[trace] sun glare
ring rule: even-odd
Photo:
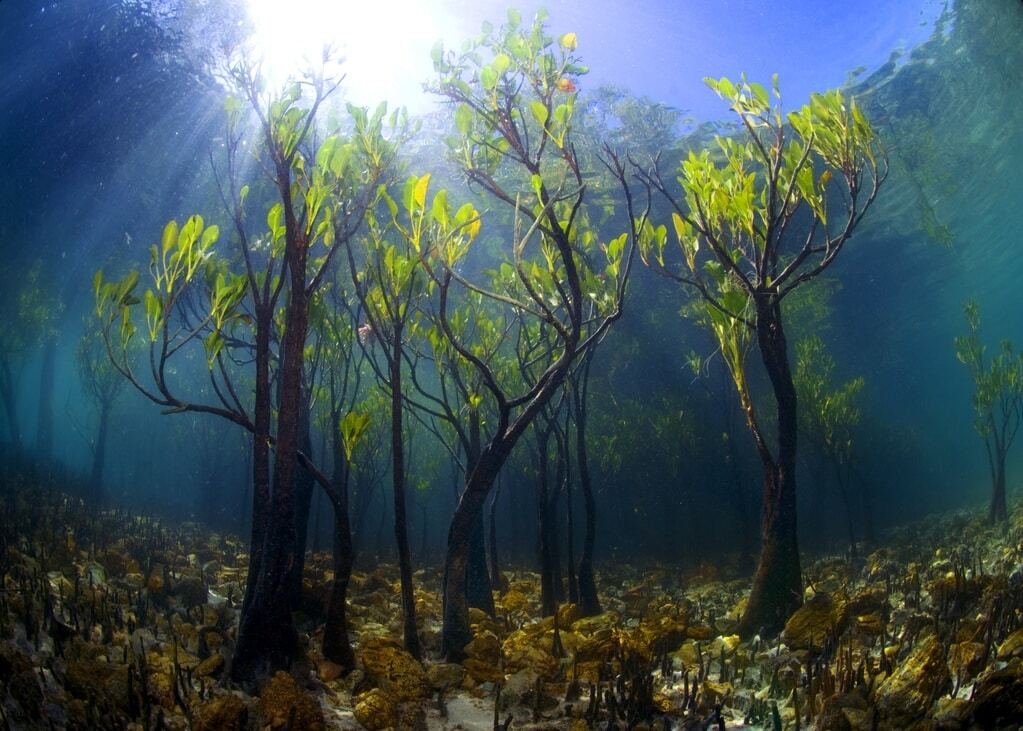
[[[330,44],[343,62],[345,97],[357,104],[371,106],[383,100],[419,111],[431,104],[421,87],[431,74],[430,49],[445,27],[443,12],[435,3],[402,0],[248,0],[248,10],[254,29],[251,41],[269,79],[278,85],[311,62],[317,62],[325,44]]]

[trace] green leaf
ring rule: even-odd
[[[542,201],[542,192],[543,180],[539,174],[533,174],[531,177],[531,181],[533,189],[537,197],[538,201]]]
[[[416,205],[420,209],[425,208],[425,204],[430,177],[430,173],[426,173],[418,180],[414,188],[413,199]]]
[[[216,242],[219,236],[219,227],[216,225],[210,225],[203,233],[201,243],[201,249],[205,251]]]
[[[463,136],[468,136],[471,130],[473,115],[473,111],[468,104],[460,104],[457,108],[454,117],[456,127]]]
[[[341,420],[339,426],[341,433],[343,446],[347,460],[350,462],[355,448],[361,439],[369,425],[370,421],[370,417],[368,413],[364,413],[348,412]]]
[[[434,220],[444,228],[449,226],[450,221],[446,199],[447,195],[447,191],[443,189],[436,193],[433,201],[431,215]]]
[[[480,80],[484,90],[491,91],[496,88],[499,78],[497,71],[490,64],[482,68],[480,72]]]
[[[502,75],[507,71],[511,64],[511,60],[507,54],[499,53],[494,58],[491,64],[498,75]]]
[[[529,105],[533,116],[542,127],[546,125],[549,114],[547,106],[539,100],[532,100]]]
[[[169,251],[174,246],[177,241],[178,235],[178,226],[176,220],[171,220],[166,225],[163,232],[162,241],[162,251],[165,253]]]

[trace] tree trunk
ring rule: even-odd
[[[489,518],[488,555],[490,586],[501,591],[505,585],[500,569],[497,533],[497,509],[501,491],[501,482],[497,481],[494,496],[491,502]]]
[[[103,498],[103,474],[107,437],[109,408],[108,404],[101,404],[100,408],[96,442],[94,446],[92,466],[90,476],[89,487],[93,504],[96,509],[102,506]]]
[[[8,361],[5,357],[0,364],[0,398],[3,402],[8,424],[8,435],[11,448],[16,459],[21,450],[21,435],[17,412],[17,400],[14,391],[13,375]]]
[[[574,535],[574,517],[570,482],[566,480],[565,488],[567,532],[567,563],[568,601],[574,604],[579,605],[579,593],[575,570]]]
[[[740,635],[748,636],[762,631],[771,632],[781,629],[792,612],[802,604],[802,583],[797,531],[796,490],[797,400],[788,361],[787,346],[782,325],[780,304],[775,294],[761,294],[756,297],[757,315],[757,338],[762,360],[772,385],[777,408],[778,458],[774,459],[761,439],[756,440],[764,471],[762,506],[762,540],[761,553],[749,600],[739,626]]]
[[[333,560],[334,576],[331,593],[328,602],[322,642],[322,650],[324,657],[348,670],[355,669],[356,659],[349,639],[347,621],[347,593],[354,561],[354,551],[349,519],[349,487],[350,467],[347,463],[340,442],[340,436],[333,436],[334,448],[334,470],[332,481],[337,492],[337,500],[332,502],[334,510],[333,546],[334,552]]]
[[[269,524],[270,496],[270,443],[271,397],[269,372],[271,313],[268,309],[257,309],[256,316],[255,352],[254,432],[251,451],[252,461],[252,496],[249,555],[245,593],[241,613],[245,615],[255,588],[262,556],[266,532]]]
[[[1004,450],[996,450],[996,466],[991,500],[989,510],[989,524],[994,525],[1001,523],[1006,523],[1008,519],[1005,478],[1005,467],[1006,455]]]
[[[583,616],[592,616],[600,614],[602,610],[597,592],[592,564],[595,543],[596,523],[596,506],[588,466],[588,458],[585,437],[586,419],[585,390],[582,394],[576,386],[573,401],[575,411],[577,468],[580,486],[584,500],[584,535],[581,554],[578,566],[578,581],[579,605]]]
[[[547,438],[541,438],[537,454],[538,463],[537,522],[538,554],[540,568],[541,616],[546,617],[555,615],[557,601],[555,593],[554,578],[552,535],[551,531],[549,472],[547,466]]]
[[[497,613],[493,599],[492,586],[487,561],[487,556],[485,536],[484,514],[482,508],[473,525],[470,540],[470,550],[466,581],[466,595],[469,607],[480,609],[492,617]]]
[[[500,468],[508,455],[491,446],[484,451],[470,475],[452,517],[447,540],[444,577],[442,651],[448,660],[454,662],[465,658],[464,648],[472,639],[468,618],[467,583],[467,572],[471,542],[471,534],[482,511],[485,500]]]
[[[850,549],[850,557],[855,559],[857,555],[856,541],[851,500],[849,494],[847,475],[843,471],[842,465],[836,460],[834,460],[834,465],[839,491],[840,497],[842,501],[845,515],[847,532]]]
[[[288,582],[289,571],[296,558],[295,525],[297,452],[299,444],[305,345],[308,327],[308,303],[305,280],[307,246],[299,234],[291,203],[290,180],[282,174],[279,187],[284,204],[287,239],[285,256],[290,277],[289,299],[285,313],[284,339],[280,366],[279,411],[269,521],[255,587],[240,619],[237,642],[231,672],[236,680],[252,680],[278,669],[287,669],[298,654],[299,644],[291,613],[292,599]]]
[[[44,342],[40,376],[39,408],[36,446],[38,458],[47,462],[52,457],[53,433],[53,396],[55,372],[56,350],[56,340],[51,337]]]
[[[389,358],[390,372],[389,376],[391,397],[391,433],[392,467],[395,531],[401,582],[404,646],[407,651],[418,660],[423,659],[416,623],[416,612],[406,510],[403,421],[403,411],[401,371],[402,353],[401,339],[403,331],[396,324],[393,328],[392,351]]]
[[[295,531],[296,555],[288,580],[293,609],[297,609],[301,602],[302,583],[308,538],[308,529],[314,486],[314,478],[307,470],[299,469],[296,476]],[[302,451],[310,457],[312,448],[310,403],[308,390],[304,389],[300,420],[300,442]]]

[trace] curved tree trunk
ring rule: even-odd
[[[762,360],[771,382],[777,407],[778,458],[773,457],[762,440],[758,437],[757,444],[764,470],[762,505],[762,540],[761,553],[748,603],[739,625],[740,634],[747,636],[763,631],[771,632],[781,629],[792,612],[801,605],[803,591],[797,532],[796,484],[797,398],[788,361],[787,347],[782,325],[780,305],[775,294],[761,294],[756,297],[757,315],[757,338]]]
[[[482,513],[485,500],[501,466],[507,458],[507,451],[491,446],[484,451],[470,475],[452,517],[447,540],[444,579],[443,607],[442,652],[449,661],[458,661],[465,658],[464,648],[472,639],[468,617],[468,604],[466,590],[472,529]]]

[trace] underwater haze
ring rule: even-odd
[[[1017,0],[610,2],[493,3],[222,0],[0,0],[0,728],[104,728],[1015,729],[1023,720],[1023,325],[1019,282],[1023,273],[1023,4]]]

